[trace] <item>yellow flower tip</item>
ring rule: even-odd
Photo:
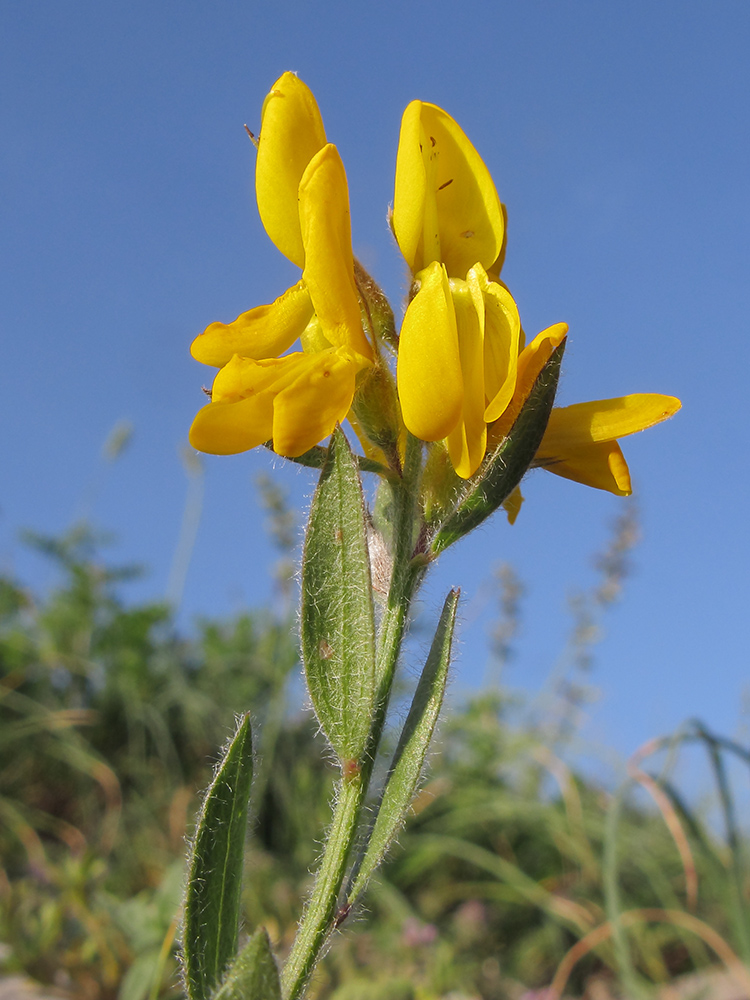
[[[304,251],[298,212],[298,187],[305,169],[312,158],[327,142],[321,115],[312,92],[294,73],[286,72],[276,82],[265,99],[261,115],[261,125],[256,166],[256,196],[260,216],[267,233],[279,250],[299,267],[304,267]]]
[[[198,362],[215,367],[220,367],[226,363],[225,352],[222,345],[223,335],[227,328],[226,324],[216,322],[211,324],[200,334],[194,339],[190,347],[191,356]]]
[[[456,474],[462,479],[467,480],[472,477],[480,466],[484,458],[486,449],[486,424],[483,431],[471,438],[463,424],[459,423],[458,427],[449,434],[446,439],[447,450]]]
[[[393,228],[403,255],[414,273],[436,260],[445,263],[450,276],[462,278],[477,260],[487,269],[500,264],[503,250],[505,223],[502,206],[490,174],[474,147],[452,117],[435,105],[414,100],[403,114],[398,148],[394,197]]]

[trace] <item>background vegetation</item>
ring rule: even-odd
[[[176,953],[186,837],[219,748],[232,730],[235,713],[250,708],[260,740],[245,894],[246,928],[264,922],[279,950],[290,944],[326,818],[333,777],[326,751],[301,697],[289,556],[296,532],[281,495],[263,484],[270,525],[281,551],[277,606],[249,610],[225,621],[200,620],[189,635],[180,634],[165,604],[128,605],[121,592],[136,570],[107,565],[100,538],[81,525],[62,538],[27,538],[59,568],[59,584],[41,597],[8,576],[0,580],[0,935],[4,971],[21,972],[85,999],[151,1000],[180,993]],[[621,788],[604,788],[569,764],[601,616],[620,594],[637,531],[632,509],[616,526],[594,590],[573,600],[571,640],[543,715],[530,715],[502,685],[502,666],[511,654],[522,589],[512,569],[496,572],[497,621],[493,637],[495,680],[483,690],[447,709],[438,748],[397,849],[368,895],[368,911],[350,915],[312,990],[315,997],[360,1000],[454,997],[509,998],[549,986],[547,997],[603,990],[635,996],[720,961],[747,987],[750,944],[744,833],[739,829],[727,758],[749,764],[749,751],[692,723],[671,739],[652,744],[630,761]],[[696,810],[692,788],[673,787],[674,762],[688,742],[703,747],[716,784],[718,811]]]

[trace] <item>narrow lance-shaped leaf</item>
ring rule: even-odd
[[[214,996],[213,1000],[281,1000],[280,979],[266,929],[259,927],[239,954],[230,969],[220,989]]]
[[[203,803],[191,852],[184,911],[183,940],[185,982],[189,1000],[207,1000],[219,984],[226,968],[236,955],[242,872],[252,773],[252,747],[249,717],[245,715],[228,747]]]
[[[365,853],[348,896],[348,902],[353,902],[383,859],[393,839],[401,827],[411,804],[442,704],[448,672],[459,590],[452,590],[446,598],[436,632],[390,767],[383,794]]]
[[[302,571],[301,622],[302,649],[308,688],[320,725],[339,757],[344,760],[358,760],[363,752],[370,727],[375,691],[375,630],[364,499],[356,463],[342,430],[336,428],[312,503],[305,542]]]
[[[541,443],[554,402],[565,344],[561,343],[553,352],[538,376],[528,397],[514,425],[486,463],[476,482],[454,511],[446,520],[436,535],[432,547],[435,554],[441,552],[493,514],[515,489],[532,463]]]

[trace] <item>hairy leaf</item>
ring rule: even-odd
[[[184,914],[183,943],[185,982],[190,1000],[208,1000],[236,953],[244,849],[253,766],[251,733],[249,717],[245,715],[228,747],[203,803],[192,848]]]
[[[358,760],[364,748],[370,727],[375,691],[375,630],[364,499],[356,463],[343,432],[337,427],[332,437],[327,458],[312,503],[303,555],[301,621],[302,650],[309,691],[320,725],[341,760]]]

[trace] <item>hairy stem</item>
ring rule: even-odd
[[[420,442],[409,434],[402,478],[388,480],[393,493],[393,569],[386,606],[379,631],[376,667],[378,682],[376,705],[366,750],[354,773],[344,772],[338,788],[332,822],[313,890],[281,977],[283,1000],[299,1000],[327,940],[347,911],[338,911],[342,888],[359,829],[363,806],[381,741],[396,668],[413,598],[426,569],[426,563],[414,560],[414,543],[419,531],[419,517],[417,504],[422,455]]]
[[[361,807],[367,784],[359,774],[351,778],[343,777],[339,785],[333,818],[320,868],[316,876],[315,885],[288,959],[281,975],[282,995],[288,1000],[295,1000],[300,997],[319,957],[325,941],[336,922],[338,898],[356,833]]]

